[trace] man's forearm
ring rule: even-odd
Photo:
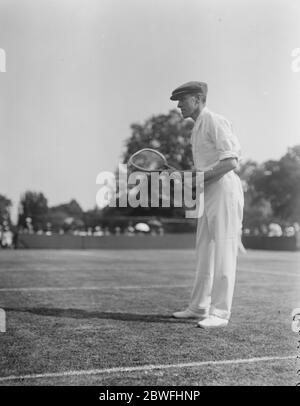
[[[216,166],[211,169],[207,171],[201,172],[204,173],[204,184],[207,185],[219,180],[220,179],[227,173],[232,170],[234,170],[237,166],[237,160],[234,158],[229,158],[219,162]],[[192,174],[192,186],[193,190],[196,186],[197,174],[198,173],[202,171],[192,170],[191,170]],[[183,177],[184,171],[175,171],[176,172],[180,172]],[[168,170],[167,172],[171,173],[175,170]]]
[[[205,184],[211,183],[218,180],[224,176],[224,175],[237,167],[237,160],[234,158],[229,158],[219,162],[216,166],[209,170],[204,172],[204,180]]]
[[[204,171],[204,185],[206,186],[221,179],[224,175],[237,167],[237,160],[234,158],[229,158],[219,162],[215,167],[207,171]],[[195,188],[196,184],[196,175],[197,171],[194,171],[193,176],[193,188]]]

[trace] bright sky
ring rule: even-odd
[[[300,72],[292,72],[292,50],[300,47],[300,0],[42,0],[0,0],[0,48],[6,52],[6,72],[0,72],[1,145],[0,150],[0,192],[14,201],[14,215],[21,193],[28,189],[43,192],[51,205],[67,202],[73,197],[86,209],[94,207],[97,189],[96,177],[99,172],[116,169],[125,141],[130,135],[130,123],[141,122],[155,114],[166,113],[177,105],[169,100],[172,89],[191,80],[207,81],[209,87],[208,107],[230,119],[241,142],[245,158],[251,158],[259,162],[282,156],[289,147],[300,143]]]

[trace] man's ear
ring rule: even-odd
[[[201,95],[197,93],[194,95],[197,102],[200,103],[201,101]]]

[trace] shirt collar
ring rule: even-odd
[[[205,105],[204,107],[197,118],[195,122],[195,125],[200,123],[202,119],[204,114],[208,109]]]
[[[198,118],[201,117],[201,119],[204,114],[208,109],[206,105],[205,105],[202,110],[198,117]]]

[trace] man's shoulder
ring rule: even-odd
[[[205,108],[203,111],[203,119],[208,122],[213,123],[226,123],[230,124],[228,119],[223,116],[223,115],[216,113],[205,107]]]

